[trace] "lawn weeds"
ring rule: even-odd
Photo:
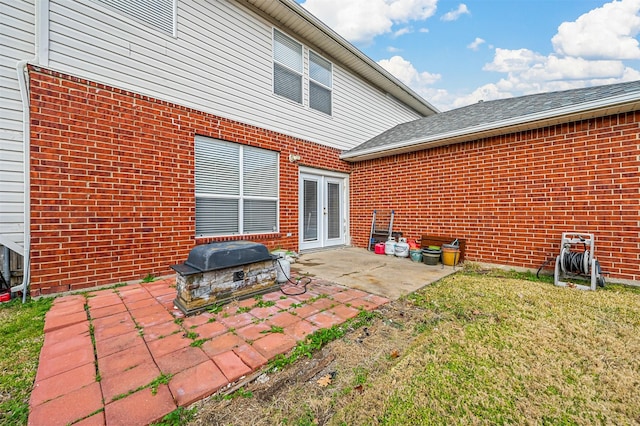
[[[30,394],[37,370],[39,353],[44,340],[43,333],[45,315],[54,300],[50,298],[43,298],[36,300],[29,300],[23,305],[18,297],[9,302],[0,303],[0,372],[0,424],[27,424]]]

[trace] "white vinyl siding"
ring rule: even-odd
[[[2,24],[0,24],[0,58],[0,225],[0,243],[14,249],[20,253],[24,247],[25,179],[24,174],[23,107],[20,92],[16,66],[20,60],[33,58],[35,54],[35,7],[33,1],[0,0],[0,8],[2,16]]]
[[[340,149],[349,149],[398,124],[419,118],[418,114],[387,96],[336,63],[332,63],[332,91],[331,116],[303,107],[273,92],[273,28],[271,24],[231,0],[203,1],[178,1],[177,6],[177,37],[150,30],[145,26],[91,0],[50,0],[50,19],[49,67],[60,71],[200,110],[241,122]],[[303,80],[302,99],[308,105],[308,84]],[[303,64],[308,63],[308,49],[303,54]]]
[[[310,108],[326,113],[331,116],[332,80],[332,67],[331,63],[313,52],[310,52],[309,57],[309,104]]]
[[[157,30],[173,35],[175,34],[175,8],[176,10],[175,0],[93,0],[129,17],[141,22],[146,25]]]
[[[209,236],[266,233],[276,232],[278,228],[278,156],[275,152],[196,135],[195,144],[195,186],[196,208],[196,236]]]

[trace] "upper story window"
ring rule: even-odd
[[[312,51],[308,51],[308,71],[305,71],[304,48],[301,44],[279,31],[274,29],[274,93],[303,105],[307,104],[303,91],[303,81],[308,91],[308,104],[309,108],[331,115],[332,111],[332,64],[328,61]]]
[[[331,93],[332,89],[332,67],[331,63],[311,51],[309,57],[309,106],[314,109],[325,113],[331,115],[332,107],[331,109],[332,99]]]
[[[302,45],[291,39],[275,29],[274,34],[274,92],[289,99],[298,103],[302,104],[302,82],[303,66]]]
[[[106,6],[120,13],[138,21],[152,28],[169,34],[175,37],[176,9],[176,0],[155,0],[151,1],[147,0],[92,0],[95,2]]]

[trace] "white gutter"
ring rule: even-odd
[[[553,119],[567,118],[571,116],[618,106],[634,102],[640,102],[640,93],[635,92],[568,106],[539,112],[523,116],[519,116],[495,122],[491,122],[430,136],[426,138],[417,138],[357,151],[352,153],[346,152],[339,157],[344,160],[361,160],[394,154],[394,150],[404,152],[411,151],[470,140],[469,136],[480,136],[484,133],[501,130],[500,134],[504,134],[504,130],[520,127],[526,124],[532,124]]]
[[[30,60],[22,60],[17,63],[16,68],[23,110],[22,122],[23,126],[23,163],[24,185],[24,226],[23,277],[22,283],[11,288],[11,292],[22,291],[22,302],[25,304],[30,280],[30,247],[31,243],[30,222],[30,127],[30,103],[28,83],[28,74],[27,65],[31,62],[39,65],[41,57],[48,65],[49,48],[49,0],[40,0],[35,3],[35,24],[34,28],[35,56]]]

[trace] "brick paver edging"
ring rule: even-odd
[[[160,281],[131,285],[57,298],[45,318],[44,341],[30,404],[29,425],[141,425],[156,422],[179,406],[185,406],[211,395],[261,368],[277,355],[289,352],[298,342],[316,330],[342,323],[356,316],[360,309],[372,310],[389,301],[385,298],[317,279],[313,280],[304,295],[287,296],[278,290],[256,299],[249,299],[186,318],[172,303],[176,295],[174,278]],[[290,293],[299,292],[297,287],[284,288]]]

